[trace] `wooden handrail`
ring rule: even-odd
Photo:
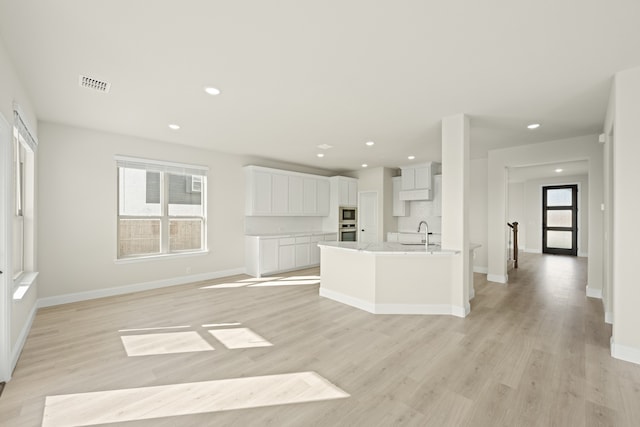
[[[507,223],[508,226],[512,229],[513,235],[513,250],[514,268],[518,268],[518,222],[514,222],[512,223]]]

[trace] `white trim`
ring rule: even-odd
[[[605,317],[604,315],[605,323],[609,324],[613,324],[614,319],[613,316],[613,312],[605,312]]]
[[[12,151],[13,147],[11,126],[0,111],[0,210],[0,230],[4,237],[0,242],[0,269],[4,270],[0,278],[0,381],[9,381],[12,373],[11,356],[11,340],[12,280],[12,229],[12,190]]]
[[[164,260],[174,258],[180,258],[200,256],[207,255],[209,252],[209,250],[204,250],[200,251],[191,252],[173,253],[165,253],[150,255],[138,256],[134,256],[117,259],[113,259],[115,264],[125,264],[142,262],[158,260]]]
[[[602,289],[594,288],[592,288],[587,285],[586,288],[586,296],[592,298],[602,299]]]
[[[484,274],[488,274],[488,267],[486,266],[473,266],[473,272],[476,273]]]
[[[36,302],[33,306],[27,320],[23,326],[17,339],[16,344],[13,349],[11,366],[12,372],[17,364],[20,355],[25,344],[30,331],[38,309],[38,305]]]
[[[508,275],[501,275],[491,274],[487,274],[487,281],[495,282],[500,283],[507,283],[508,279]]]
[[[114,159],[118,167],[133,168],[166,172],[185,173],[195,175],[202,175],[206,176],[209,170],[209,166],[188,164],[143,158],[132,157],[119,155],[114,155]]]
[[[469,313],[470,307],[468,304],[464,308],[445,304],[376,304],[338,292],[324,288],[319,288],[319,296],[366,311],[373,314],[424,315],[451,315],[459,317],[464,317]]]
[[[346,295],[345,294],[320,287],[319,292],[319,296],[330,299],[350,306],[375,314],[375,304],[369,302],[361,299]]]
[[[640,348],[631,347],[618,344],[614,343],[613,335],[610,340],[611,356],[617,359],[622,360],[636,364],[640,364]]]
[[[76,302],[106,297],[126,294],[143,291],[167,287],[214,279],[241,274],[244,274],[244,267],[234,269],[177,277],[166,279],[121,286],[90,291],[74,293],[56,296],[42,298],[38,300],[38,308],[47,307]]]
[[[580,257],[588,257],[588,252],[578,252],[577,256]]]

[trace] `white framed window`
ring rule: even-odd
[[[171,254],[198,253],[207,250],[206,233],[206,179],[208,167],[120,156],[116,156],[118,186],[117,259],[133,259],[143,257],[165,256]]]
[[[13,143],[12,147],[13,155],[13,198],[12,245],[12,275],[14,292],[21,287],[26,291],[37,275],[35,271],[35,161],[37,142],[32,135],[17,109],[14,112]]]

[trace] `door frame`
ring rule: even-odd
[[[3,115],[0,112],[0,160],[2,164],[0,168],[0,188],[3,192],[0,196],[0,225],[2,238],[0,240],[0,271],[4,272],[0,276],[0,381],[5,382],[10,380],[12,369],[11,317],[13,284],[12,261],[12,229],[11,225],[12,211],[12,177],[13,165],[12,128]]]
[[[578,212],[579,210],[579,188],[578,184],[556,184],[552,185],[542,185],[542,253],[553,254],[578,256],[579,218]],[[547,210],[567,210],[566,207],[547,207],[547,189],[572,189],[572,227],[547,227]],[[572,231],[572,249],[552,248],[547,248],[547,235],[546,231],[550,229],[560,231]]]
[[[381,237],[379,231],[378,205],[379,203],[378,191],[362,191],[358,193],[358,219],[357,226],[358,228],[357,241],[361,241],[360,235],[362,228],[362,220],[361,220],[363,212],[361,200],[362,200],[363,195],[371,195],[375,196],[375,211],[373,212],[375,220],[375,228],[376,242],[381,240]]]

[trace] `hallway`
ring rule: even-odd
[[[476,294],[469,317],[374,315],[318,297],[318,268],[260,280],[241,276],[43,309],[38,314],[13,377],[0,398],[0,418],[6,426],[39,426],[45,419],[44,425],[113,424],[133,426],[273,425],[282,426],[386,425],[447,426],[640,426],[640,366],[610,358],[608,345],[612,327],[604,323],[601,300],[585,298],[586,258],[523,254],[518,271],[511,270],[509,285],[487,283],[484,275],[475,274]],[[100,406],[87,411],[82,405],[100,398]],[[198,386],[203,393],[188,399]]]

